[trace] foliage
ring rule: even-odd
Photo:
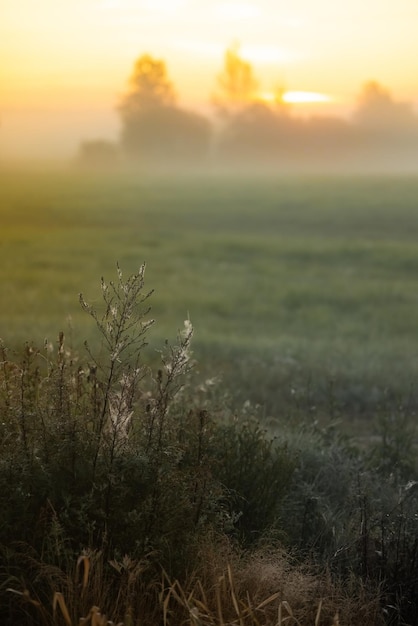
[[[56,350],[48,343],[41,350],[27,343],[21,357],[12,359],[6,347],[2,346],[0,383],[1,437],[0,505],[1,545],[9,563],[0,574],[0,586],[4,591],[11,578],[19,581],[20,593],[27,592],[41,603],[50,591],[60,586],[61,573],[70,570],[77,555],[99,550],[104,560],[120,559],[126,554],[137,562],[148,562],[151,576],[155,563],[174,576],[180,576],[194,565],[200,541],[210,532],[230,532],[232,519],[228,504],[229,492],[242,500],[248,496],[244,483],[239,484],[227,468],[231,460],[219,458],[217,431],[223,427],[208,412],[186,398],[184,386],[190,366],[190,344],[194,330],[188,319],[174,346],[167,344],[160,354],[160,364],[156,374],[142,361],[146,335],[151,327],[148,302],[151,292],[144,291],[144,266],[125,280],[119,267],[116,282],[101,280],[102,306],[92,307],[80,293],[80,306],[92,317],[101,338],[101,349],[96,353],[86,341],[87,362],[66,347],[64,334],[60,333]],[[286,466],[285,452],[272,450],[260,431],[253,431],[249,444],[261,447],[258,468],[269,457]],[[276,503],[281,496],[271,482],[269,498]],[[263,476],[271,476],[276,467],[266,465]],[[262,534],[265,524],[258,519],[258,532]],[[44,567],[57,574],[44,576]],[[226,435],[234,442],[233,432]]]
[[[416,208],[417,184],[416,178],[279,178],[259,177],[230,179],[203,177],[149,179],[135,173],[83,171],[11,171],[0,172],[0,194],[3,241],[0,251],[0,280],[2,287],[0,322],[3,337],[11,348],[19,349],[28,337],[55,339],[50,328],[64,329],[67,347],[81,350],[83,337],[94,342],[94,328],[73,297],[81,288],[94,299],[101,298],[96,276],[113,272],[112,259],[119,258],[128,273],[136,269],[139,257],[148,259],[148,279],[158,294],[153,303],[153,316],[159,321],[149,329],[148,340],[152,348],[143,354],[146,361],[156,360],[156,350],[171,333],[169,318],[182,320],[185,311],[191,311],[198,332],[193,343],[200,376],[210,378],[218,371],[236,409],[246,401],[263,406],[267,416],[301,414],[321,420],[331,412],[341,420],[342,431],[364,436],[370,432],[378,415],[406,401],[410,412],[418,406],[416,349],[415,284],[418,261],[416,243],[418,224]]]
[[[384,478],[394,480],[398,485],[418,476],[418,468],[416,452],[417,428],[415,406],[409,406],[408,397],[405,402],[387,402],[385,409],[378,417],[376,428],[378,436],[378,442],[374,447],[372,459],[373,465]]]
[[[160,623],[165,626],[190,625],[225,626],[271,624],[283,625],[291,619],[299,625],[338,626],[340,616],[348,626],[383,626],[377,592],[372,593],[352,580],[345,587],[338,581],[332,581],[328,574],[295,563],[279,549],[273,554],[265,548],[247,555],[224,540],[212,539],[200,546],[198,567],[181,580],[174,580],[163,570],[150,580],[148,560],[134,561],[127,556],[119,560],[112,560],[108,568],[100,552],[85,553],[78,557],[71,571],[65,571],[38,563],[29,555],[21,555],[32,573],[51,586],[52,603],[33,596],[27,588],[23,593],[11,588],[11,610],[23,605],[26,611],[14,612],[22,626],[37,624],[50,626],[81,624],[130,626],[143,623]],[[84,615],[78,622],[74,616]],[[54,591],[58,583],[60,590]]]
[[[168,78],[166,66],[164,61],[155,59],[146,53],[135,61],[134,69],[129,82],[131,90],[125,97],[121,105],[121,112],[127,116],[133,115],[139,110],[151,110],[163,106],[172,106],[175,102],[175,95],[173,86]]]
[[[143,293],[144,267],[124,281],[119,269],[117,283],[102,283],[104,309],[99,312],[80,298],[83,309],[92,316],[102,337],[102,353],[96,356],[86,343],[89,362],[84,364],[65,347],[64,336],[60,334],[56,356],[53,361],[49,345],[42,351],[27,344],[21,361],[11,362],[3,348],[2,375],[2,465],[3,497],[2,534],[5,541],[29,541],[39,550],[46,530],[53,524],[61,525],[74,551],[91,543],[107,545],[109,550],[139,556],[177,541],[180,533],[191,533],[214,505],[202,487],[211,481],[196,459],[181,463],[199,425],[191,416],[183,417],[173,400],[181,387],[180,378],[187,371],[192,328],[188,321],[176,347],[168,347],[161,357],[161,366],[155,378],[141,361],[144,338],[153,320],[147,320],[149,293]]]
[[[228,504],[234,531],[243,543],[250,545],[258,542],[268,530],[272,537],[279,529],[282,498],[288,490],[289,483],[296,465],[296,459],[290,456],[285,445],[280,445],[276,439],[271,437],[256,418],[250,415],[247,407],[241,414],[223,425],[218,429],[214,438],[214,454],[219,461],[214,470],[215,475],[229,490]]]
[[[178,158],[194,163],[205,157],[204,163],[240,166],[244,163],[273,168],[306,168],[325,171],[338,167],[344,171],[349,167],[359,171],[405,166],[411,167],[417,155],[418,119],[411,104],[393,100],[389,92],[373,80],[365,84],[351,120],[344,120],[339,117],[311,117],[306,119],[291,115],[283,97],[283,89],[277,89],[266,97],[258,93],[258,84],[252,65],[241,57],[239,44],[234,44],[225,51],[223,69],[217,79],[217,91],[212,101],[222,123],[214,126],[200,113],[181,109],[176,103],[175,90],[168,76],[165,62],[145,53],[136,60],[130,82],[130,89],[123,98],[118,108],[122,123],[121,146],[125,154],[140,160],[154,170],[159,167],[178,169]]]
[[[84,141],[80,145],[77,157],[77,164],[82,166],[99,167],[114,167],[118,160],[118,149],[117,145],[110,141],[99,139],[94,140]]]
[[[165,63],[148,55],[143,55],[136,61],[130,83],[131,89],[124,97],[119,107],[122,123],[121,143],[128,155],[148,160],[156,159],[166,164],[173,156],[187,159],[207,156],[211,131],[210,124],[202,115],[184,110],[176,106],[173,86],[168,78]]]
[[[418,531],[416,512],[418,500],[416,467],[393,464],[391,474],[384,474],[388,467],[383,464],[376,469],[375,463],[381,443],[369,443],[363,450],[353,446],[353,442],[340,435],[335,427],[320,428],[314,423],[310,428],[306,423],[301,425],[300,431],[283,432],[282,437],[286,440],[290,454],[297,451],[299,460],[292,482],[281,505],[281,522],[290,546],[298,546],[298,550],[321,563],[326,562],[331,571],[337,572],[344,577],[351,573],[365,581],[371,581],[380,586],[384,611],[389,624],[415,623],[417,612],[416,597],[412,589],[418,579],[417,555]],[[407,438],[409,430],[399,422],[399,438]]]
[[[417,120],[412,106],[408,103],[395,101],[388,90],[375,81],[369,81],[364,84],[358,99],[358,106],[354,116],[355,123],[375,131],[392,134],[417,132]]]
[[[384,612],[394,625],[417,614],[413,590],[417,579],[416,468],[409,462],[401,464],[399,443],[411,437],[407,419],[396,424],[401,430],[392,444],[398,471],[390,473],[383,487],[381,477],[389,471],[377,454],[365,454],[331,429],[281,421],[262,426],[257,416],[258,409],[247,402],[237,414],[227,410],[228,398],[211,391],[213,380],[194,388],[190,380],[192,325],[187,319],[175,346],[165,345],[156,374],[144,361],[143,353],[152,323],[142,267],[125,280],[118,266],[116,282],[101,280],[102,304],[94,308],[80,295],[81,308],[91,316],[102,340],[99,353],[86,342],[87,363],[66,347],[64,335],[60,333],[56,350],[47,343],[41,351],[27,343],[20,359],[11,359],[6,347],[2,346],[0,398],[2,414],[0,492],[1,549],[4,565],[0,572],[0,610],[5,619],[55,624],[60,613],[68,626],[82,613],[92,620],[104,620],[104,613],[129,624],[133,615],[163,615],[166,624],[210,619],[215,609],[220,623],[232,624],[236,614],[242,623],[256,623],[261,614],[267,620],[271,604],[281,617],[313,620],[332,619],[347,603],[342,596],[328,608],[322,601],[325,577],[312,573],[312,591],[308,594],[308,578],[304,577],[304,598],[276,590],[282,567],[287,568],[287,577],[301,576],[301,564],[306,558],[329,571],[328,593],[338,593],[338,585],[354,576],[353,597],[361,597],[363,585],[367,585],[359,608],[364,623],[378,623]],[[249,595],[249,581],[236,585],[246,570],[247,557],[253,570],[257,558],[264,563],[261,572],[277,582],[263,595]],[[216,581],[215,569],[203,567],[201,561],[230,542],[226,572]],[[381,456],[389,455],[389,425],[385,424]],[[285,561],[283,544],[298,557],[293,566]],[[376,586],[381,585],[382,614],[376,601]],[[92,590],[86,591],[92,570]],[[187,595],[182,584],[191,586]],[[49,608],[53,597],[53,615]]]
[[[224,112],[232,111],[234,113],[254,102],[255,98],[255,93],[258,86],[258,82],[254,75],[252,65],[241,57],[238,43],[226,50],[224,57],[224,65],[222,73],[218,76],[218,82],[220,90],[220,95],[215,100],[216,105]]]
[[[294,124],[287,116],[280,111],[274,110],[264,103],[258,102],[248,103],[246,107],[229,116],[225,124],[217,145],[217,149],[221,157],[233,158],[237,164],[257,159],[259,163],[274,160],[281,160],[285,155],[289,155],[292,150],[289,140],[290,136],[295,129]]]
[[[40,175],[29,186],[4,178],[4,250],[3,283],[8,329],[22,319],[11,314],[22,306],[33,313],[28,323],[37,323],[40,304],[51,321],[57,305],[49,295],[73,290],[82,273],[85,286],[96,263],[122,248],[127,265],[133,265],[139,250],[147,250],[158,269],[152,275],[162,296],[152,313],[163,320],[164,309],[174,316],[190,308],[202,328],[197,344],[201,354],[192,379],[184,343],[191,330],[188,322],[176,345],[148,359],[145,342],[157,343],[141,271],[126,280],[119,272],[114,285],[103,282],[95,308],[81,300],[102,340],[102,348],[89,336],[87,356],[70,348],[80,331],[39,348],[28,342],[20,352],[2,347],[0,383],[0,486],[1,598],[3,614],[20,615],[22,596],[4,590],[11,588],[50,608],[54,591],[62,591],[71,604],[70,579],[80,555],[102,554],[104,586],[72,609],[71,616],[87,615],[95,600],[112,619],[120,578],[110,559],[129,577],[130,561],[122,567],[125,552],[141,570],[141,594],[149,593],[155,608],[163,566],[174,586],[176,577],[181,588],[202,559],[202,546],[215,536],[242,543],[250,561],[257,546],[275,553],[284,546],[298,560],[313,559],[318,568],[327,567],[332,580],[355,581],[373,592],[378,585],[389,624],[413,623],[416,618],[417,545],[416,388],[409,383],[415,378],[413,305],[416,262],[416,180],[363,179],[353,191],[352,181],[269,181],[225,182],[214,190],[213,181],[148,183],[127,179],[100,180],[102,203],[94,204],[99,180],[58,174],[40,185]],[[204,384],[216,371],[223,383]],[[10,280],[15,280],[20,299],[10,293]],[[28,621],[37,608],[28,602]],[[320,603],[317,593],[313,619]]]

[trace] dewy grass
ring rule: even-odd
[[[71,315],[75,338],[91,333],[88,324],[75,306],[75,295],[81,288],[99,299],[95,276],[112,271],[113,259],[118,258],[127,271],[134,271],[139,259],[147,259],[150,280],[157,292],[153,314],[159,322],[149,335],[157,344],[171,332],[165,313],[168,309],[175,319],[181,319],[188,310],[200,332],[195,341],[195,351],[213,344],[244,347],[250,353],[255,342],[271,355],[282,354],[288,345],[292,356],[304,365],[303,345],[314,343],[324,348],[316,351],[318,367],[344,366],[346,372],[358,365],[357,353],[363,349],[362,368],[369,366],[384,385],[391,379],[394,365],[400,373],[418,365],[412,347],[416,330],[411,312],[418,259],[415,247],[417,220],[415,208],[416,179],[316,179],[239,181],[215,180],[149,181],[128,176],[90,177],[74,173],[33,175],[20,172],[20,178],[3,174],[1,188],[2,246],[0,252],[0,278],[2,286],[0,321],[4,340],[15,345],[33,335],[50,338],[51,328],[63,328],[69,341],[66,318]],[[375,361],[388,364],[376,371]]]
[[[336,410],[348,431],[355,416],[356,425],[368,432],[386,394],[411,398],[418,407],[416,388],[418,365],[415,350],[414,284],[417,267],[416,245],[417,219],[415,208],[416,179],[381,179],[213,180],[153,181],[126,175],[90,176],[73,172],[21,174],[1,179],[0,192],[2,222],[0,334],[10,347],[18,348],[30,337],[55,342],[50,329],[63,329],[67,346],[81,350],[83,337],[94,343],[94,328],[76,304],[78,290],[89,293],[93,305],[102,297],[95,277],[112,272],[115,257],[128,272],[134,272],[140,258],[148,261],[148,279],[155,289],[152,315],[159,322],[149,329],[147,358],[156,362],[157,349],[172,332],[169,319],[182,320],[189,311],[198,332],[194,339],[194,352],[209,378],[219,370],[236,397],[237,406],[248,400],[265,406],[266,414],[274,414],[278,408],[290,414],[303,395],[321,420],[326,418],[329,402],[324,390],[333,378]]]
[[[229,406],[228,395],[211,383],[193,382],[191,351],[193,327],[188,318],[174,345],[165,344],[155,370],[144,359],[151,322],[144,266],[126,278],[118,266],[114,282],[101,281],[102,300],[91,305],[80,295],[81,306],[93,322],[100,341],[88,342],[82,355],[68,348],[62,332],[55,346],[26,344],[20,356],[1,347],[0,388],[0,619],[7,624],[74,624],[83,615],[92,622],[105,619],[128,624],[165,622],[173,626],[181,624],[269,625],[287,621],[303,624],[331,624],[338,612],[347,624],[379,625],[385,611],[392,619],[396,611],[407,623],[416,608],[415,584],[417,573],[416,467],[410,462],[393,468],[382,462],[390,449],[395,466],[399,461],[399,438],[393,439],[392,425],[385,421],[385,437],[380,454],[363,454],[333,431],[307,419],[303,402],[294,422],[278,418],[268,426],[257,418],[257,408],[246,402],[238,411]],[[410,420],[398,421],[408,438]]]
[[[29,591],[19,592],[13,589],[7,589],[33,610],[31,623],[73,626],[78,624],[131,626],[142,623],[161,623],[165,626],[176,626],[183,623],[192,626],[281,626],[291,623],[300,626],[339,626],[340,621],[348,626],[377,626],[381,624],[377,599],[359,590],[351,597],[337,584],[332,584],[325,576],[311,573],[300,566],[292,565],[284,553],[273,558],[266,551],[252,555],[252,564],[228,550],[232,563],[226,561],[225,555],[215,563],[209,562],[201,565],[199,573],[202,578],[197,578],[195,573],[182,582],[170,578],[163,569],[153,584],[146,583],[146,566],[130,561],[127,556],[119,563],[111,564],[122,574],[117,598],[113,601],[123,607],[123,620],[115,622],[97,604],[87,605],[95,593],[97,601],[105,601],[104,590],[107,582],[103,576],[103,558],[99,555],[79,557],[73,581],[67,580],[67,595],[59,591],[54,591],[50,607],[32,597]],[[78,569],[81,557],[89,572],[79,585],[80,573]],[[213,585],[204,588],[201,580],[213,579]],[[73,618],[75,606],[84,617]],[[116,603],[110,610],[110,614],[117,614]]]
[[[239,588],[240,563],[231,558],[211,572],[198,570],[206,600],[189,583],[200,561],[206,562],[201,546],[214,534],[247,549],[253,566],[255,550],[261,545],[276,555],[278,540],[299,557],[310,557],[329,568],[334,592],[337,574],[360,585],[382,584],[382,609],[390,619],[411,623],[416,614],[417,474],[413,423],[418,404],[414,383],[418,369],[415,347],[416,203],[417,180],[294,180],[153,182],[129,178],[90,179],[62,173],[52,176],[0,180],[2,229],[0,325],[5,346],[0,357],[0,611],[18,623],[31,622],[14,602],[23,597],[2,592],[11,587],[51,610],[54,592],[62,593],[73,622],[96,605],[114,621],[125,619],[126,606],[136,615],[145,614],[132,598],[147,598],[151,606],[160,608],[161,569],[186,592],[209,607],[217,620],[217,603],[209,597],[230,564],[236,601],[245,603],[258,578]],[[96,584],[80,599],[70,583],[79,556],[85,549],[102,555],[88,579]],[[188,320],[173,347],[163,345],[172,324],[187,317],[188,310],[198,330],[193,345],[201,377],[196,384],[189,371],[192,329]],[[382,440],[363,437],[361,451],[338,435],[342,428],[350,435],[379,415]],[[299,622],[315,623],[322,590],[309,596],[310,613],[297,614],[300,596],[292,596],[289,587],[283,597]],[[147,279],[156,289],[151,313],[158,323],[149,326],[148,305],[138,258],[148,260]],[[114,283],[96,284],[96,277],[113,271],[113,258],[119,258],[129,278],[117,271]],[[250,601],[253,608],[278,591],[279,578],[274,585]],[[223,619],[238,619],[231,596],[223,602]],[[351,613],[360,624],[376,623],[342,607],[340,599],[341,620]],[[78,313],[75,298],[80,289],[90,295]],[[323,602],[320,618],[332,622],[335,612],[326,615]],[[52,328],[64,328],[64,333],[51,340]],[[206,386],[215,373],[223,382]],[[136,292],[138,308],[128,306]],[[73,323],[63,324],[69,312]]]

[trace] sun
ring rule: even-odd
[[[287,104],[318,104],[332,102],[333,98],[329,95],[324,93],[308,91],[285,91],[280,93],[267,92],[263,92],[257,95],[263,102],[283,102]]]
[[[307,91],[285,91],[282,96],[282,100],[286,103],[296,104],[323,103],[331,102],[332,98],[328,95],[323,93]]]

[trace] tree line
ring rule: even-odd
[[[226,50],[223,68],[217,80],[217,92],[212,102],[214,114],[211,118],[195,111],[184,108],[179,104],[175,88],[169,77],[166,63],[148,54],[141,55],[135,62],[127,90],[118,107],[121,125],[120,137],[116,144],[102,140],[83,142],[80,148],[80,158],[86,162],[113,163],[117,157],[149,163],[177,164],[183,162],[203,163],[210,161],[237,163],[245,162],[265,164],[326,162],[331,159],[350,163],[358,160],[388,162],[394,159],[407,161],[418,154],[418,117],[410,103],[396,101],[387,89],[374,80],[364,84],[351,119],[345,119],[335,116],[318,116],[305,119],[294,115],[290,107],[283,99],[283,90],[277,89],[273,98],[267,102],[257,95],[258,83],[252,65],[241,57],[238,45]]]

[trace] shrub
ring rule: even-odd
[[[314,425],[302,427],[297,436],[295,431],[281,434],[287,441],[289,452],[298,452],[298,463],[290,486],[282,503],[282,528],[286,535],[289,548],[297,549],[297,553],[327,567],[336,575],[345,578],[352,576],[380,587],[383,605],[389,624],[413,623],[417,613],[417,600],[414,590],[418,580],[417,554],[418,544],[418,523],[416,513],[418,496],[417,483],[410,472],[408,482],[400,481],[399,464],[392,465],[393,474],[384,473],[388,465],[379,463],[376,470],[376,456],[369,447],[362,451],[354,447],[331,428],[321,429]]]
[[[68,348],[61,332],[55,346],[26,344],[21,354],[13,355],[1,345],[0,383],[0,618],[4,624],[71,624],[83,614],[93,623],[104,623],[103,613],[128,625],[136,620],[169,624],[268,623],[274,619],[308,623],[332,623],[338,607],[345,608],[344,623],[379,624],[376,586],[381,585],[384,608],[393,625],[416,615],[417,552],[416,487],[411,445],[406,462],[402,463],[399,441],[407,441],[410,429],[390,440],[387,427],[382,450],[369,458],[331,430],[277,420],[266,430],[250,403],[231,413],[227,397],[209,393],[211,382],[193,385],[191,352],[192,324],[187,320],[174,345],[164,344],[156,371],[147,365],[144,356],[150,320],[149,293],[144,288],[145,265],[125,280],[118,266],[116,282],[101,282],[103,302],[95,309],[80,295],[81,307],[92,317],[101,340],[97,349],[87,344],[85,358]],[[361,605],[356,612],[342,592],[343,584]],[[394,474],[383,461],[389,448],[397,464]],[[308,556],[318,569],[306,572],[301,565]],[[298,558],[292,562],[283,545]]]
[[[291,456],[286,446],[268,433],[256,418],[245,414],[235,417],[221,424],[217,429],[213,440],[216,463],[214,467],[214,474],[228,490],[228,504],[231,521],[236,534],[247,546],[256,543],[267,533],[272,536],[281,530],[281,506],[284,495],[287,493],[296,464],[296,458]]]
[[[160,354],[160,366],[155,373],[143,360],[147,332],[152,323],[148,302],[152,292],[144,291],[144,267],[125,280],[119,267],[116,282],[101,282],[103,301],[97,310],[80,295],[81,307],[92,317],[101,339],[98,351],[86,344],[86,360],[68,349],[62,332],[56,346],[25,344],[22,355],[12,355],[2,346],[0,385],[1,436],[0,441],[0,543],[7,552],[6,567],[0,575],[0,587],[18,572],[18,587],[43,602],[53,588],[60,587],[64,573],[72,570],[79,554],[101,553],[103,561],[122,562],[125,554],[134,562],[147,562],[150,579],[154,576],[153,564],[164,568],[169,576],[180,576],[194,566],[200,540],[209,532],[233,531],[238,505],[242,514],[237,528],[248,538],[253,531],[259,536],[274,522],[277,506],[292,469],[284,451],[278,448],[255,423],[227,424],[198,403],[198,394],[184,388],[191,368],[190,350],[193,328],[187,319],[175,345],[166,344]]]

